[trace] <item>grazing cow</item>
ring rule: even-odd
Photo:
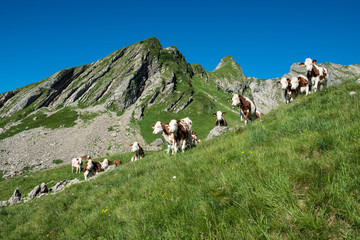
[[[122,162],[119,160],[114,160],[112,161],[108,161],[109,163],[109,165],[113,165],[120,166],[122,165]]]
[[[169,132],[175,135],[175,148],[177,148],[177,144],[182,147],[181,148],[182,152],[184,152],[187,145],[188,146],[192,147],[192,122],[188,117],[177,121],[175,120],[171,120],[169,124]]]
[[[298,77],[292,77],[291,83],[291,87],[292,91],[296,91],[297,95],[299,93],[305,93],[307,95],[309,94],[310,88],[308,83],[308,79],[304,76],[302,75],[298,75]]]
[[[232,107],[234,107],[239,106],[241,114],[244,116],[245,121],[245,125],[247,124],[247,120],[250,119],[252,121],[260,117],[260,113],[261,112],[257,111],[255,103],[253,101],[246,97],[242,97],[242,96],[238,94],[234,94],[232,100]]]
[[[162,123],[159,121],[157,121],[155,125],[152,125],[153,133],[154,134],[158,135],[162,135],[167,143],[168,143],[167,153],[169,154],[170,153],[170,149],[172,150],[172,154],[176,154],[177,150],[175,135],[169,131],[169,123]]]
[[[144,157],[145,157],[144,151],[142,147],[140,146],[138,142],[134,142],[134,143],[130,145],[131,149],[132,150],[130,151],[135,153],[133,157],[132,156],[131,161],[135,161]]]
[[[292,101],[293,101],[295,92],[291,88],[291,79],[283,77],[280,81],[277,82],[277,85],[281,85],[282,89],[283,91],[284,89],[284,93],[285,103],[287,104]]]
[[[226,120],[222,117],[226,115],[226,112],[217,111],[217,113],[214,113],[213,116],[217,117],[217,119],[215,125],[216,126],[227,126],[227,124]]]
[[[92,161],[93,160],[88,160],[83,169],[85,179],[86,181],[88,176],[89,177],[98,173],[104,170],[102,167],[100,162]]]
[[[314,64],[318,61],[316,60],[311,60],[311,58],[306,58],[305,62],[304,63],[300,63],[301,66],[306,66],[307,74],[307,78],[309,81],[309,88],[311,89],[313,88],[315,92],[318,90],[319,84],[323,86],[323,88],[326,84],[326,80],[327,72],[326,68],[323,68],[316,65]],[[314,85],[313,87],[311,86]]]
[[[72,159],[72,174],[75,167],[76,172],[75,170],[76,173],[80,173],[82,166],[83,163],[82,158],[78,157],[80,158],[76,158]]]
[[[193,145],[195,145],[200,142],[201,142],[201,141],[196,134],[196,133],[194,130],[192,133],[192,141]]]
[[[104,159],[101,163],[100,161],[101,167],[101,168],[105,170],[110,164],[109,165],[109,160],[108,159]]]

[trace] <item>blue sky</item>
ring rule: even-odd
[[[360,19],[359,15],[360,1],[355,0],[331,1],[314,0],[294,1],[260,1],[256,0],[246,1],[211,1],[186,1],[139,1],[46,0],[18,1],[2,0],[0,10],[0,80],[0,93],[12,90],[41,80],[62,69],[90,63],[106,56],[114,51],[150,37],[157,37],[163,47],[176,46],[182,53],[188,62],[201,64],[208,71],[213,71],[222,58],[231,55],[242,68],[246,76],[268,79],[281,76],[288,72],[292,63],[304,61],[308,57],[316,59],[320,62],[331,62],[345,65],[360,64]]]

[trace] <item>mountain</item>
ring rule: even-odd
[[[68,163],[72,158],[82,154],[89,154],[95,157],[106,156],[116,153],[129,151],[129,145],[136,140],[148,150],[158,150],[162,148],[155,141],[160,137],[152,134],[151,125],[157,121],[168,122],[172,119],[178,119],[189,116],[193,121],[194,129],[200,138],[204,140],[214,124],[212,114],[218,110],[227,112],[226,119],[231,127],[239,124],[239,111],[232,109],[230,99],[233,92],[240,93],[253,99],[262,113],[267,113],[283,102],[281,90],[275,83],[279,78],[266,80],[245,76],[239,64],[230,56],[224,57],[214,71],[206,71],[200,64],[189,64],[179,50],[175,46],[163,48],[157,38],[150,38],[114,52],[104,58],[89,64],[62,70],[41,81],[0,95],[0,158],[1,164],[0,168],[6,177],[20,174],[26,170],[37,170],[56,166],[58,162]],[[345,78],[360,78],[360,65],[345,66],[329,63],[324,63],[329,72],[329,84],[337,84]],[[303,73],[304,70],[295,63],[290,69],[290,74]]]

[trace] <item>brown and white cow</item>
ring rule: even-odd
[[[80,173],[82,166],[83,163],[82,158],[78,157],[80,158],[76,158],[72,159],[72,173],[73,173],[74,168],[76,173]]]
[[[311,90],[308,83],[309,83],[308,79],[304,76],[303,75],[299,75],[296,77],[292,77],[291,82],[291,87],[292,91],[296,91],[296,93],[299,93],[308,95],[310,90]]]
[[[88,177],[92,176],[104,170],[101,165],[101,163],[96,161],[88,160],[83,169],[85,180],[87,180],[87,176]]]
[[[284,95],[286,105],[287,104],[294,100],[294,98],[295,90],[294,92],[291,88],[291,79],[289,78],[283,77],[279,82],[278,80],[277,85],[281,85],[282,90],[284,90]]]
[[[175,135],[169,131],[169,123],[162,123],[159,121],[157,121],[155,125],[152,125],[153,133],[154,134],[163,136],[168,145],[167,151],[168,155],[170,153],[170,149],[172,150],[172,154],[176,154],[177,150]]]
[[[134,142],[134,143],[130,145],[131,149],[132,150],[130,151],[135,153],[133,157],[132,156],[131,161],[135,161],[140,159],[144,157],[145,157],[144,151],[143,149],[138,142]]]
[[[122,165],[122,162],[119,160],[115,160],[111,161],[107,159],[105,159],[101,162],[100,163],[101,165],[104,170],[109,166],[111,165],[120,166]]]
[[[201,142],[201,141],[196,134],[196,133],[194,130],[192,133],[192,141],[193,145],[195,145],[200,142]]]
[[[245,122],[245,126],[247,123],[248,118],[251,121],[255,120],[255,119],[260,117],[260,113],[261,112],[257,111],[255,103],[253,101],[246,97],[244,97],[238,94],[234,94],[232,100],[232,107],[234,107],[239,106],[240,110],[240,113],[244,116]]]
[[[120,166],[122,165],[122,162],[120,160],[116,160],[110,161],[109,159],[109,165],[113,165]]]
[[[314,89],[315,93],[318,90],[319,86],[319,84],[323,86],[323,88],[326,84],[326,80],[327,72],[326,68],[323,68],[316,65],[317,60],[311,60],[311,58],[306,58],[305,62],[304,63],[300,63],[301,66],[305,66],[307,71],[307,78],[309,81],[309,87],[310,89]],[[313,87],[311,86],[314,85]]]
[[[169,124],[169,132],[173,134],[174,134],[175,140],[175,148],[177,148],[177,146],[180,146],[183,153],[185,150],[186,146],[192,146],[192,121],[187,117],[177,121],[175,120],[171,120]]]
[[[216,126],[227,126],[227,124],[226,120],[222,117],[226,115],[226,112],[217,111],[217,113],[214,113],[213,116],[217,117],[217,119],[215,125]]]

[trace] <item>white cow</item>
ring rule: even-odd
[[[82,158],[78,157],[80,158],[73,158],[72,161],[72,174],[75,167],[75,172],[78,173],[80,173],[82,167],[83,161],[82,163]]]
[[[305,76],[301,75],[298,75],[298,77],[292,77],[291,82],[291,88],[292,90],[297,92],[298,93],[305,93],[307,96],[309,93],[309,87],[308,80]]]
[[[306,66],[307,74],[307,78],[309,81],[309,90],[312,91],[312,87],[314,90],[315,93],[318,90],[319,84],[323,86],[323,88],[326,84],[326,80],[327,72],[326,68],[323,68],[316,65],[317,60],[311,60],[311,58],[306,58],[305,62],[304,63],[300,63],[301,66]]]
[[[155,125],[152,125],[153,133],[154,134],[158,135],[162,135],[167,143],[168,143],[167,153],[169,154],[171,149],[173,155],[177,153],[177,149],[175,135],[169,131],[169,123],[162,123],[159,121],[157,121]]]

